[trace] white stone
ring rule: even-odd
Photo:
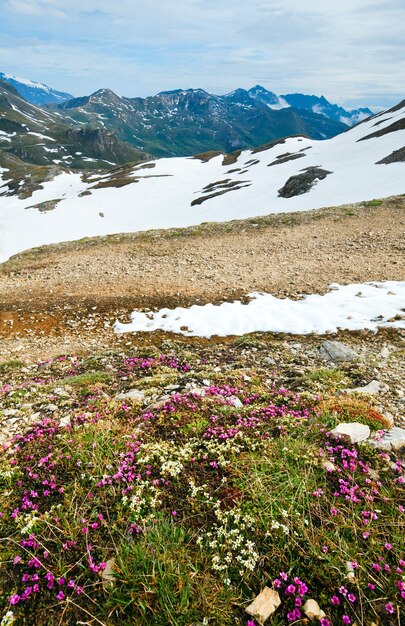
[[[247,614],[252,616],[259,624],[263,624],[276,610],[281,603],[280,597],[277,591],[266,586],[255,599],[245,610]]]
[[[331,462],[328,460],[324,460],[322,463],[322,468],[329,472],[332,472],[336,470],[336,466]]]
[[[123,400],[128,399],[141,403],[144,401],[146,395],[144,391],[136,389],[132,389],[127,392],[119,393],[116,397],[117,400]]]
[[[320,620],[324,618],[325,614],[323,610],[321,610],[317,602],[313,599],[308,599],[303,606],[303,610],[307,617],[311,620],[316,619]]]
[[[370,440],[370,445],[379,449],[388,451],[391,450],[398,451],[405,447],[405,429],[398,427],[394,427],[386,432],[380,440],[374,439]]]
[[[341,439],[344,443],[349,444],[354,444],[363,441],[367,440],[370,436],[370,430],[369,426],[356,422],[351,423],[340,423],[336,428],[331,431],[332,438],[337,439]]]

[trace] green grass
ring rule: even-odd
[[[363,202],[362,204],[366,207],[378,207],[382,205],[383,204],[383,200],[378,199],[374,199],[372,200]]]
[[[109,373],[102,371],[95,371],[97,372],[92,372],[75,375],[66,377],[59,380],[59,385],[68,385],[80,387],[89,387],[93,385],[99,384],[103,384],[107,383],[111,380],[111,376]]]
[[[7,372],[11,370],[16,370],[20,369],[26,365],[23,361],[13,359],[9,359],[11,360],[4,361],[0,363],[0,372],[6,373]]]
[[[350,384],[350,378],[346,373],[338,368],[331,368],[321,367],[323,368],[315,369],[308,373],[306,377],[309,383],[312,383],[314,387],[317,387],[322,390],[332,391],[345,388]]]

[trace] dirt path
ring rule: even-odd
[[[15,346],[9,341],[47,337],[48,345],[52,337],[65,341],[80,337],[84,318],[90,313],[89,329],[97,329],[98,337],[110,335],[109,323],[118,316],[125,320],[133,308],[185,305],[239,298],[253,291],[266,291],[281,296],[326,291],[331,282],[348,283],[372,280],[405,280],[405,197],[387,199],[378,206],[355,205],[286,216],[280,216],[164,232],[109,237],[72,244],[63,244],[21,255],[0,266],[0,356]]]

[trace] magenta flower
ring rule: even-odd
[[[342,616],[342,622],[347,625],[351,624],[351,621],[348,615],[347,616],[346,614]]]
[[[385,607],[386,611],[391,614],[394,613],[394,608],[393,606],[390,602],[385,605]]]
[[[339,598],[335,595],[336,596],[332,596],[331,600],[332,604],[337,605],[341,604],[340,603],[340,602]]]
[[[8,602],[12,605],[16,605],[20,600],[21,599],[19,595],[18,594],[14,594],[8,598]]]

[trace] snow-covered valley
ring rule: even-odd
[[[396,107],[365,121],[347,132],[325,141],[316,141],[301,137],[286,138],[266,148],[227,155],[209,153],[200,157],[162,159],[131,167],[125,166],[106,173],[84,175],[67,171],[46,182],[28,198],[22,198],[8,188],[8,169],[0,170],[0,261],[31,247],[94,236],[172,227],[183,227],[211,221],[218,222],[283,212],[305,211],[323,207],[358,202],[405,193],[405,100]]]

